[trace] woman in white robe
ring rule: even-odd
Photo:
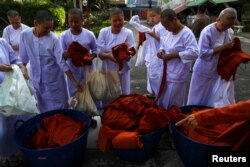
[[[216,99],[216,93],[214,89],[216,82],[220,79],[217,70],[217,66],[220,54],[224,50],[233,47],[232,37],[233,39],[233,30],[230,28],[234,25],[237,18],[237,13],[235,9],[231,8],[225,8],[220,14],[216,22],[209,25],[205,27],[202,31],[200,36],[198,45],[200,50],[199,56],[194,65],[188,98],[187,105],[198,105],[209,106],[214,107],[214,103],[213,99]],[[229,87],[229,92],[227,98],[231,103],[235,103],[233,82],[229,81],[232,83]],[[223,104],[219,106],[224,106],[228,104]]]
[[[59,38],[64,51],[64,55],[66,56],[67,54],[67,50],[70,44],[75,41],[77,42],[86,48],[90,50],[90,57],[91,55],[93,59],[97,56],[97,51],[96,38],[93,32],[88,30],[84,28],[82,28],[83,21],[82,17],[82,13],[80,9],[76,8],[73,8],[69,10],[68,15],[68,21],[70,28],[62,33],[60,37]],[[87,73],[88,73],[95,70],[95,66],[94,63],[91,65],[86,65],[81,67],[77,67],[73,64],[71,59],[67,59],[66,61],[75,78],[78,82],[82,84],[86,81],[86,77]],[[71,97],[76,93],[77,89],[72,83],[68,77],[67,80],[67,85],[69,93],[70,98]]]
[[[189,66],[192,61],[198,56],[198,46],[194,35],[191,30],[187,27],[181,24],[177,17],[175,12],[171,9],[165,9],[161,14],[161,23],[168,31],[160,41],[160,50],[158,53],[158,57],[166,61],[167,66],[166,73],[166,82],[165,87],[158,101],[158,105],[159,105],[167,109],[173,105],[180,107],[185,104],[186,92],[186,88],[187,82],[189,78]]]
[[[99,56],[102,60],[101,69],[106,70],[111,70],[119,71],[120,76],[121,83],[122,87],[122,94],[126,95],[131,93],[130,92],[130,67],[129,63],[130,59],[127,59],[127,60],[123,62],[123,67],[120,71],[119,70],[119,66],[114,57],[112,53],[112,47],[122,43],[127,42],[129,48],[135,47],[135,43],[132,31],[124,27],[123,28],[124,20],[124,15],[122,10],[118,8],[114,8],[111,12],[110,16],[111,22],[111,26],[101,29],[97,40],[98,50],[98,54]]]
[[[147,33],[149,35],[154,39],[155,49],[156,53],[154,54],[148,54],[147,49],[145,51],[145,62],[147,69],[148,84],[147,88],[149,92],[150,92],[151,89],[151,93],[155,96],[158,93],[160,84],[160,82],[159,82],[161,78],[163,67],[163,61],[157,58],[157,52],[159,51],[160,45],[160,38],[163,38],[165,33],[168,31],[162,26],[162,25],[160,21],[160,16],[161,12],[160,7],[155,7],[151,9],[149,16],[150,16],[152,20],[151,20],[154,25],[152,29],[152,31]]]
[[[30,60],[30,66],[31,70],[30,75],[30,79],[27,72],[26,68],[22,69],[23,73],[26,78],[31,80],[32,85],[35,90],[35,95],[37,102],[39,111],[44,112],[57,109],[63,109],[68,108],[68,96],[66,83],[64,73],[70,78],[75,87],[77,87],[78,91],[82,90],[81,86],[77,80],[74,77],[64,59],[63,58],[63,50],[58,39],[55,34],[51,31],[53,27],[53,18],[49,12],[45,10],[41,10],[36,13],[34,23],[34,27],[30,29],[26,30],[21,33],[20,40],[20,57],[23,64],[26,65]]]
[[[19,46],[20,36],[21,32],[29,28],[31,28],[30,27],[26,25],[21,23],[21,17],[17,11],[13,10],[9,10],[7,13],[7,15],[10,25],[9,25],[4,28],[2,37],[10,44],[12,48],[15,52],[18,57],[19,54]]]

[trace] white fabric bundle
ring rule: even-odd
[[[142,32],[147,32],[145,33],[150,32],[153,31],[149,28],[143,25],[141,25],[140,20],[138,15],[136,15],[132,17],[129,22],[137,31]]]
[[[17,65],[13,65],[13,68],[12,66],[13,71],[9,72],[6,72],[5,78],[3,82],[0,86],[0,111],[6,116],[14,115],[35,114],[39,114],[38,110],[36,106],[36,102],[30,90],[30,88],[23,75],[20,69]]]
[[[156,50],[154,39],[155,38],[151,37],[148,33],[153,31],[149,28],[143,25],[141,25],[140,20],[138,15],[136,15],[132,17],[129,22],[136,30],[140,32],[144,32],[146,33],[146,39],[143,43],[142,46],[139,47],[139,52],[138,50],[137,58],[135,66],[138,66],[144,64],[148,65],[148,63],[154,63],[158,58],[159,57],[155,56],[157,51]]]

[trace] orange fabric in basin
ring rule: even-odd
[[[130,149],[141,148],[143,147],[143,143],[140,141],[140,137],[138,133],[136,132],[122,132],[120,133],[112,139],[112,146],[117,149]]]
[[[198,128],[194,130],[189,128],[182,127],[182,131],[189,137],[195,140],[203,143],[212,144],[219,144],[224,143],[232,146],[232,150],[237,151],[250,151],[250,100],[246,101],[243,101],[236,104],[232,104],[225,107],[209,109],[201,110],[203,111],[195,112],[194,114],[199,126]]]
[[[87,123],[84,121],[77,121],[73,119],[62,114],[54,114],[56,115],[49,116],[44,118],[41,122],[41,126],[34,135],[30,138],[29,143],[29,147],[39,149],[44,148],[49,148],[61,146],[69,143],[77,139],[83,132],[87,127]]]
[[[140,135],[146,134],[157,130],[165,128],[170,120],[179,120],[185,117],[181,112],[179,108],[174,106],[168,110],[160,107],[155,106],[153,102],[149,99],[142,95],[136,94],[132,94],[128,95],[123,95],[116,99],[104,108],[104,112],[102,116],[102,122],[103,124],[99,132],[98,144],[98,148],[102,151],[108,151],[114,138],[115,138],[115,144],[125,142],[126,140],[129,142],[121,147],[125,148],[129,148],[133,147],[138,148],[138,141],[134,139],[135,135],[121,135],[116,138],[117,135],[124,132],[132,132],[137,133]],[[127,139],[131,137],[131,139]]]

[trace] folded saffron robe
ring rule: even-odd
[[[132,56],[135,55],[136,51],[134,47],[130,48],[129,47],[128,43],[124,42],[124,43],[119,44],[115,46],[112,48],[112,52],[115,58],[119,65],[119,70],[122,70],[123,68],[123,61],[124,61],[130,57],[131,54]]]
[[[229,49],[224,50],[220,55],[217,67],[218,74],[222,77],[221,78],[226,80],[229,81],[232,76],[235,77],[235,74],[238,67],[241,63],[247,63],[250,59],[250,54],[247,53],[243,51],[242,52],[240,39],[236,37],[236,38],[233,39],[234,43],[233,47]]]
[[[75,41],[74,41],[69,45],[68,49],[68,53],[70,57],[71,58],[74,65],[77,66],[92,65],[92,59],[89,54],[89,50],[77,42]]]

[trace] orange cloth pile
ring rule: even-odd
[[[229,105],[225,107],[211,109],[207,109],[197,112],[193,112],[198,123],[199,127],[194,130],[183,126],[181,129],[187,136],[195,140],[203,143],[220,145],[223,144],[231,145],[233,151],[250,151],[250,99],[249,101],[240,102],[236,104]]]
[[[111,103],[105,107],[102,119],[103,124],[99,132],[98,145],[97,145],[99,149],[105,152],[108,151],[114,141],[113,147],[118,148],[115,146],[122,146],[122,148],[141,148],[142,144],[139,139],[139,135],[146,134],[164,128],[168,124],[170,120],[179,120],[185,117],[181,112],[178,107],[173,107],[168,110],[157,106],[154,106],[152,101],[145,97],[141,95],[135,94],[129,95],[123,95],[116,99]],[[125,143],[123,138],[127,138]],[[127,133],[132,132],[134,133]],[[127,139],[130,138],[131,140]]]
[[[41,126],[34,135],[33,134],[29,140],[28,145],[28,146],[32,148],[38,149],[47,148],[51,148],[60,146],[65,145],[75,140],[80,137],[81,134],[86,130],[87,126],[87,122],[83,121],[78,121],[71,118],[62,114],[57,114],[43,118],[41,122]]]
[[[69,59],[70,58],[72,59],[72,63],[76,66],[92,65],[92,59],[89,54],[89,50],[77,42],[75,41],[73,42],[69,45],[69,46],[67,51],[69,55]]]
[[[136,51],[134,47],[130,48],[128,48],[128,43],[124,42],[124,43],[119,44],[115,46],[112,48],[112,52],[114,56],[114,57],[119,65],[119,70],[122,70],[123,66],[123,62],[126,60],[130,57],[131,54],[132,56],[136,54]]]
[[[223,51],[220,56],[219,59],[217,67],[218,74],[224,79],[228,81],[231,77],[232,75],[234,80],[235,78],[235,74],[237,69],[241,62],[242,63],[247,63],[250,59],[250,54],[246,53],[247,52],[242,51],[241,46],[240,39],[236,37],[235,39],[234,37],[234,46],[231,48]]]

